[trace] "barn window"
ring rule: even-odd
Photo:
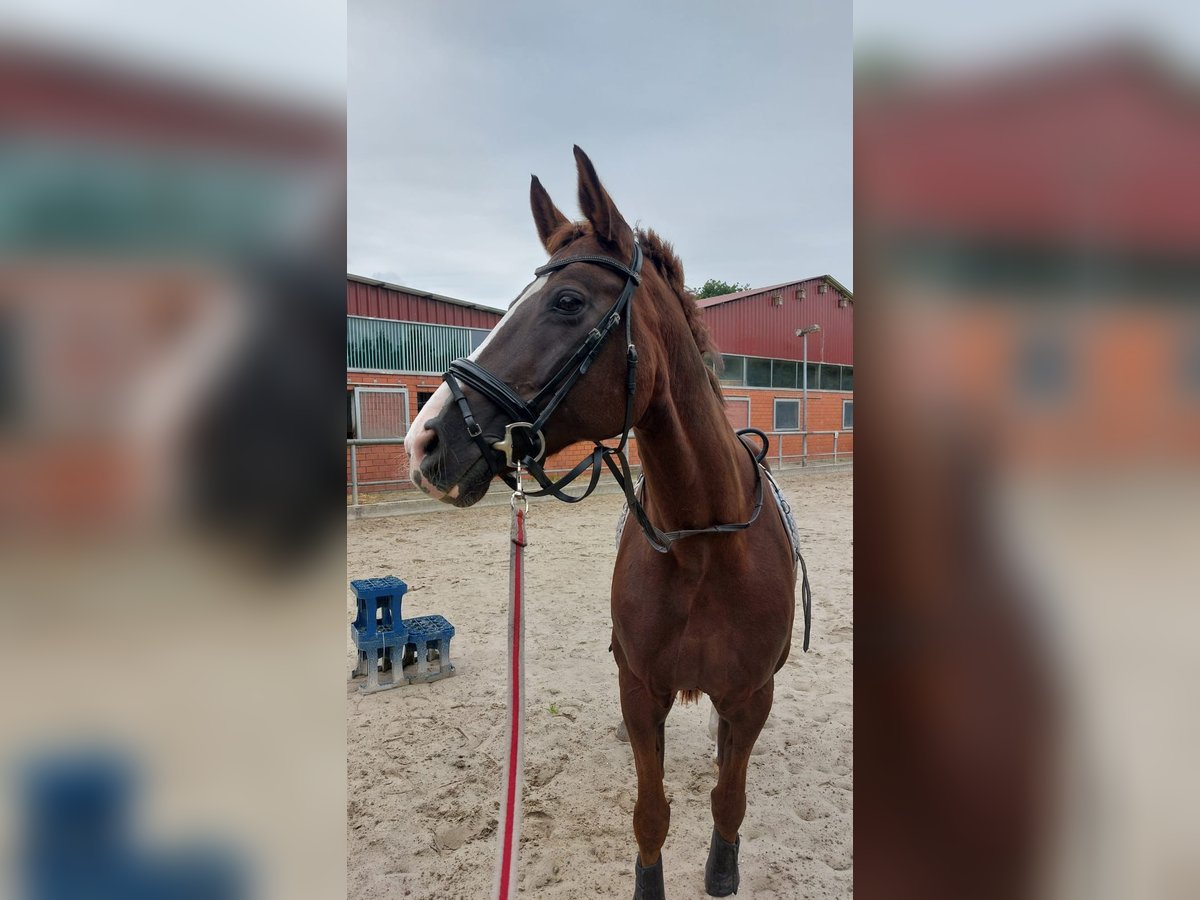
[[[732,355],[722,355],[723,369],[720,379],[722,384],[731,385],[742,385],[745,381],[745,357]]]
[[[854,371],[852,366],[843,366],[841,374],[841,390],[846,391],[854,391],[853,380]]]
[[[1067,342],[1061,335],[1052,331],[1035,331],[1025,336],[1017,351],[1016,372],[1018,388],[1023,398],[1034,403],[1054,404],[1064,399],[1068,391],[1070,379],[1070,369]]]
[[[406,388],[372,388],[360,387],[354,389],[355,403],[353,413],[358,439],[402,439],[408,431],[408,394]]]
[[[768,359],[749,357],[746,360],[746,385],[754,387],[770,387],[772,383],[772,361]]]
[[[774,406],[774,431],[795,431],[799,429],[799,413],[800,401],[792,399],[776,399]]]
[[[820,389],[825,390],[841,390],[841,367],[837,365],[827,364],[820,365]],[[811,381],[809,387],[813,387]]]
[[[434,392],[430,391],[417,391],[417,409],[418,414],[427,402],[432,399]]]
[[[346,392],[347,408],[347,439],[350,440],[357,438],[357,427],[355,411],[356,407],[356,398],[354,389],[348,389]]]
[[[794,389],[797,385],[797,376],[798,364],[794,361],[776,359],[772,361],[772,387]]]
[[[473,353],[486,339],[490,331],[486,329],[469,329],[470,339],[470,346]]]
[[[820,385],[819,377],[820,373],[820,365],[815,363],[809,363],[807,366],[807,381],[806,386],[803,380],[803,374],[799,387],[806,387],[811,390],[818,389]]]
[[[486,337],[486,330],[460,327],[347,316],[347,370],[405,372],[440,375],[445,372],[451,360],[468,355]]]
[[[1200,396],[1200,335],[1195,335],[1183,349],[1180,369],[1181,379],[1185,391],[1193,396]]]
[[[842,430],[853,430],[853,418],[854,400],[843,400],[842,417]]]

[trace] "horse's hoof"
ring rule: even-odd
[[[737,893],[740,879],[738,864],[738,853],[740,846],[740,834],[734,843],[725,841],[714,826],[709,853],[705,868],[705,883],[706,891],[710,896],[723,897]]]
[[[663,879],[662,859],[661,855],[654,865],[645,868],[640,864],[640,854],[635,860],[635,874],[636,880],[633,900],[665,900],[665,891]]]

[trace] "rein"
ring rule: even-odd
[[[626,282],[618,298],[562,366],[528,403],[504,382],[469,357],[453,360],[443,377],[463,417],[469,436],[475,441],[490,471],[523,496],[550,496],[572,504],[589,497],[598,484],[603,464],[608,467],[652,548],[666,554],[675,541],[702,534],[735,532],[746,529],[757,520],[763,505],[762,477],[758,462],[765,453],[766,436],[756,432],[765,441],[762,452],[756,454],[738,432],[739,439],[754,461],[755,501],[749,520],[665,533],[653,524],[634,490],[634,482],[625,450],[633,424],[638,356],[632,337],[632,299],[639,285],[644,253],[635,239],[633,258],[628,266],[612,258],[598,255],[580,255],[554,260],[535,270],[537,278],[575,263],[599,264],[626,275]],[[615,448],[594,440],[594,451],[556,482],[549,478],[542,464],[546,454],[545,424],[589,368],[622,318],[625,325],[627,369],[624,423],[620,439]],[[484,436],[462,388],[463,382],[484,396],[510,417],[502,438],[494,440]],[[591,473],[584,493],[572,496],[563,489],[585,473]],[[528,471],[542,489],[527,493],[520,488],[520,469]],[[502,453],[506,467],[497,466],[494,451]],[[508,469],[517,469],[516,478]]]
[[[524,549],[527,544],[525,521],[528,503],[521,484],[521,470],[518,466],[515,477],[517,486],[512,496],[512,522],[510,534],[510,585],[508,623],[509,664],[507,668],[507,722],[496,861],[492,895],[495,900],[510,900],[517,895],[517,870],[521,827],[525,709],[524,624]]]

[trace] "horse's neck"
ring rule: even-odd
[[[665,532],[745,520],[752,506],[752,471],[748,464],[748,455],[733,433],[718,399],[713,393],[701,365],[698,372],[673,373],[668,392],[654,398],[636,430],[638,452],[645,477],[646,507],[656,525]],[[698,376],[704,383],[694,383]]]

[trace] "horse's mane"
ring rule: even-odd
[[[702,358],[711,359],[718,368],[721,364],[721,356],[700,313],[695,297],[685,286],[683,267],[672,245],[650,228],[637,227],[636,234],[645,258],[650,261],[675,295],[683,312],[696,346]],[[547,239],[547,250],[552,255],[567,245],[591,232],[590,222],[582,221],[565,223]],[[723,394],[718,376],[706,364],[705,369],[711,387],[718,400],[724,405]]]

